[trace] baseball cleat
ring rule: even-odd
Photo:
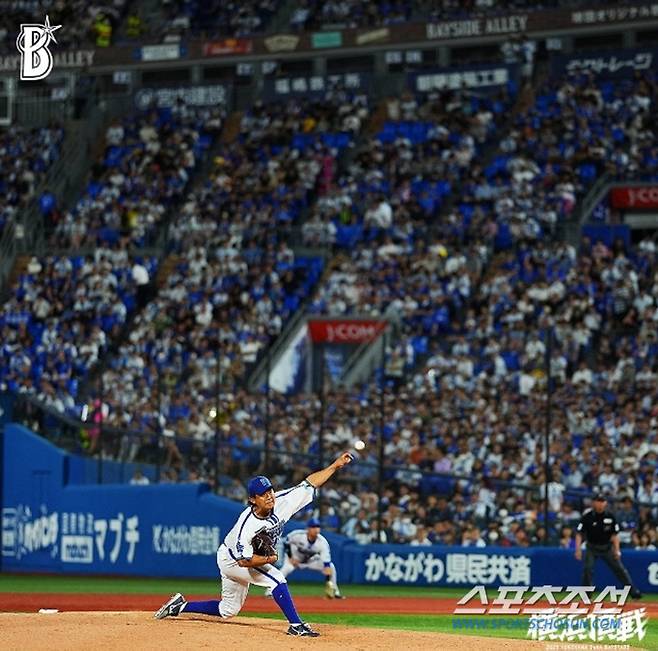
[[[643,596],[642,592],[640,590],[636,589],[634,589],[630,594],[633,599],[641,599]]]
[[[343,600],[347,598],[346,597],[340,593],[335,593],[334,598],[339,600]]]
[[[319,637],[321,635],[319,633],[310,628],[309,624],[303,623],[298,624],[291,624],[287,632],[288,635],[299,636],[315,637]]]
[[[176,593],[154,614],[154,618],[161,619],[172,616],[174,617],[178,616],[183,609],[187,602],[181,593]]]

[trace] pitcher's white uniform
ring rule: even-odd
[[[225,618],[232,617],[240,611],[246,599],[250,584],[258,585],[272,590],[282,583],[286,583],[285,575],[273,565],[268,564],[255,568],[243,568],[238,565],[238,560],[249,559],[253,556],[252,538],[265,529],[275,545],[283,530],[284,525],[300,510],[315,498],[316,490],[307,480],[294,487],[277,492],[274,508],[268,517],[262,518],[256,516],[251,505],[240,514],[234,526],[225,537],[217,552],[217,562],[222,580],[222,599],[219,606],[220,615]]]

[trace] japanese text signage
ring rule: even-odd
[[[231,38],[227,39],[204,43],[203,48],[203,56],[218,56],[230,54],[246,54],[251,52],[253,48],[253,43],[250,39],[240,38]]]
[[[184,54],[184,49],[177,43],[172,43],[170,44],[165,44],[144,46],[139,50],[142,61],[152,61],[175,60],[181,58]]]
[[[632,76],[636,72],[641,72],[654,69],[658,58],[658,49],[645,48],[641,49],[620,50],[615,52],[606,51],[596,52],[590,52],[585,55],[554,55],[551,60],[551,68],[554,75],[585,73],[592,73],[603,78],[619,78]]]
[[[229,87],[219,84],[214,85],[168,88],[142,88],[135,95],[135,104],[139,109],[144,110],[151,106],[159,108],[169,108],[175,106],[177,99],[184,99],[187,106],[217,106],[230,103]]]
[[[510,66],[492,66],[469,69],[437,71],[433,73],[426,73],[410,75],[410,81],[417,92],[431,92],[437,90],[455,90],[464,88],[495,89],[506,85],[512,77],[512,70]]]
[[[611,191],[610,200],[612,207],[620,209],[650,209],[654,210],[658,209],[658,186],[644,186],[634,187],[623,187],[615,188]]]
[[[415,553],[395,553],[391,551],[385,554],[370,552],[365,559],[365,581],[370,582],[439,584],[443,585],[473,583],[480,583],[490,585],[500,582],[507,583],[528,583],[530,579],[530,558],[526,556],[514,556],[491,554],[483,554],[423,552]]]
[[[265,94],[270,99],[299,95],[318,94],[323,94],[333,88],[339,88],[349,91],[365,90],[368,83],[369,77],[362,73],[346,73],[326,76],[296,77],[287,77],[265,80]]]
[[[328,319],[324,320],[310,320],[308,324],[309,334],[313,343],[358,344],[372,342],[381,334],[386,327],[386,322],[374,320],[343,320]]]
[[[571,13],[571,20],[574,25],[587,25],[613,23],[619,22],[641,20],[658,17],[658,3],[646,4],[638,4],[633,5],[617,6],[595,9],[578,10]]]
[[[119,512],[109,517],[99,517],[88,511],[49,511],[45,505],[41,505],[35,512],[28,506],[20,504],[15,507],[5,507],[2,514],[3,526],[3,556],[14,558],[19,561],[23,558],[35,552],[45,551],[54,558],[58,558],[63,564],[74,563],[91,564],[95,562],[104,562],[115,565],[120,557],[128,564],[132,564],[135,559],[136,544],[140,541],[139,517]]]

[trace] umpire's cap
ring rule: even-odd
[[[307,524],[307,528],[321,527],[321,525],[320,520],[316,518],[313,518],[309,520]]]
[[[608,498],[607,495],[601,492],[596,492],[593,497],[593,501],[607,501]]]
[[[273,488],[271,481],[267,477],[263,476],[256,476],[249,480],[247,487],[249,497],[256,495],[260,495],[264,493]]]

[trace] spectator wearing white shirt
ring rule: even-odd
[[[366,212],[364,216],[364,222],[367,227],[372,227],[384,229],[388,229],[392,227],[393,221],[393,212],[389,203],[383,198],[373,199],[371,206]]]
[[[463,547],[474,547],[481,548],[486,547],[486,542],[481,536],[479,528],[474,526],[468,526],[462,535],[462,543],[461,543]]]
[[[412,539],[409,544],[412,546],[431,546],[432,544],[427,534],[427,530],[425,526],[419,525],[417,528],[413,538]]]

